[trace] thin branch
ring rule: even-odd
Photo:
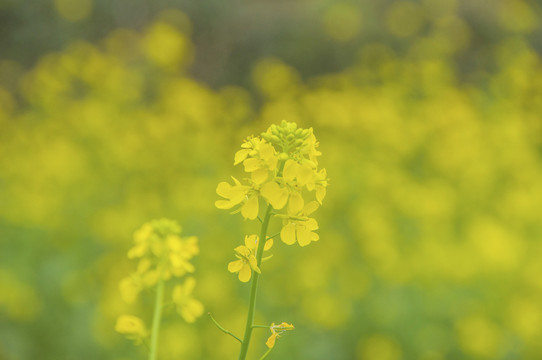
[[[227,334],[231,336],[237,340],[241,343],[242,343],[242,340],[232,333],[221,326],[214,318],[210,312],[208,312],[208,314],[210,318],[217,327],[218,329]]]
[[[266,325],[252,325],[252,328],[264,328],[268,329],[270,327]]]
[[[266,241],[270,239],[274,238],[280,235],[280,232],[279,232],[275,234],[266,238]]]
[[[264,360],[269,354],[273,348],[269,348],[265,354],[260,358],[260,360]]]

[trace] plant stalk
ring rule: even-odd
[[[253,327],[253,323],[256,303],[256,299],[259,276],[260,274],[254,271],[252,276],[250,297],[249,300],[249,306],[245,330],[244,336],[238,360],[245,360],[251,338]],[[271,215],[272,206],[269,203],[262,223],[256,256],[257,261],[257,265],[261,268],[262,257],[266,240],[267,233],[269,222]]]
[[[154,310],[152,326],[151,331],[151,340],[150,345],[149,360],[156,360],[157,358],[158,341],[160,325],[162,313],[162,307],[164,288],[164,281],[161,276],[157,284],[156,291],[155,305]]]

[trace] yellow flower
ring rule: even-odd
[[[258,241],[258,236],[253,234],[245,237],[245,245],[241,245],[235,248],[236,256],[239,260],[233,261],[228,264],[228,270],[232,273],[238,273],[238,277],[241,282],[249,282],[253,270],[261,274],[261,272],[257,264],[256,254]],[[268,250],[273,246],[273,239],[268,239],[264,246],[264,251]]]
[[[126,302],[130,303],[134,301],[140,291],[145,288],[154,286],[160,279],[167,280],[173,276],[180,277],[195,270],[189,260],[199,253],[198,241],[196,237],[180,238],[181,227],[175,221],[164,219],[152,221],[143,225],[134,235],[135,246],[128,253],[128,258],[139,258],[136,272],[121,281],[120,286],[121,295]]]
[[[274,147],[260,138],[250,137],[241,145],[242,149],[235,154],[234,165],[238,165],[242,161],[246,172],[251,173],[251,180],[256,184],[261,184],[266,181],[269,176],[269,172],[272,172],[276,170],[278,161]]]
[[[273,348],[275,344],[277,338],[281,336],[281,334],[285,332],[286,331],[293,330],[294,326],[285,322],[282,323],[276,326],[273,322],[270,327],[271,335],[266,342],[266,344],[269,348]]]
[[[203,314],[204,308],[202,304],[197,300],[192,297],[192,293],[196,283],[195,279],[189,276],[182,285],[176,285],[173,290],[172,297],[174,303],[176,304],[178,313],[183,317],[186,322],[192,323],[199,317]]]
[[[147,337],[148,333],[144,324],[142,320],[136,316],[128,315],[123,315],[118,317],[116,322],[115,329],[118,332],[125,335],[128,338],[136,341],[136,343],[141,343],[143,338]]]
[[[285,216],[284,225],[280,233],[281,240],[288,245],[292,245],[297,241],[300,246],[305,246],[309,244],[313,241],[319,241],[319,236],[313,231],[318,229],[318,222],[313,218],[307,217],[316,210],[319,205],[315,200],[305,205],[302,211],[296,215],[296,214]]]
[[[215,202],[215,206],[220,209],[229,209],[239,204],[244,203],[241,207],[241,213],[244,218],[253,220],[258,216],[259,208],[258,194],[251,189],[251,187],[243,185],[236,179],[232,177],[235,184],[234,186],[226,182],[219,183],[216,190],[216,193],[227,200],[218,200]]]
[[[129,304],[133,303],[137,297],[138,293],[144,288],[139,280],[138,282],[137,279],[131,276],[130,276],[121,280],[119,287],[122,299]]]

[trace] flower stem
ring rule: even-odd
[[[233,337],[241,343],[243,341],[231,332],[222,327],[214,318],[210,312],[208,312],[208,314],[210,318],[218,329],[227,334]]]
[[[249,301],[249,305],[245,331],[238,360],[245,360],[251,338],[253,327],[253,322],[256,303],[256,299],[259,276],[258,272],[254,272],[251,283],[251,289]],[[261,229],[256,256],[258,267],[261,267],[262,257],[270,218],[272,209],[271,205],[268,205],[262,224]]]
[[[157,283],[156,294],[154,312],[151,333],[151,340],[150,345],[149,360],[156,360],[157,358],[158,338],[161,319],[162,311],[162,307],[164,288],[164,281],[161,277]]]

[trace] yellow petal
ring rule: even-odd
[[[257,259],[252,255],[248,258],[249,260],[249,264],[252,270],[256,271],[257,273],[261,273],[261,272],[257,264]]]
[[[323,187],[317,187],[316,190],[316,198],[319,203],[322,204],[322,202],[326,194],[326,189]]]
[[[245,199],[247,193],[249,189],[247,186],[237,185],[233,187],[232,188],[230,192],[230,198],[229,198],[233,205],[231,206],[238,204]]]
[[[184,298],[185,298],[183,291],[183,289],[181,285],[177,285],[173,288],[172,295],[172,299],[174,303],[180,303],[184,302]]]
[[[311,232],[310,235],[311,241],[318,241],[319,239],[319,235],[317,233]]]
[[[259,210],[259,206],[258,197],[254,196],[251,198],[242,206],[241,211],[242,216],[247,219],[253,220],[257,218]]]
[[[183,286],[185,294],[189,295],[190,294],[192,293],[194,289],[196,284],[196,280],[192,277],[187,277],[185,281],[184,282]]]
[[[259,168],[252,172],[251,177],[252,181],[257,184],[261,184],[265,182],[267,180],[269,173],[269,171],[265,168]]]
[[[202,304],[198,301],[194,299],[190,299],[181,309],[180,313],[181,315],[187,323],[193,323],[203,312],[204,308]]]
[[[320,205],[317,201],[312,201],[308,203],[307,203],[304,208],[303,211],[304,214],[308,216],[318,209]]]
[[[263,185],[261,189],[261,193],[264,198],[272,205],[274,209],[282,209],[286,203],[288,199],[288,190],[279,186],[276,182],[272,181]]]
[[[127,254],[127,257],[131,259],[134,258],[138,257],[142,257],[145,253],[147,249],[148,248],[147,243],[141,243],[136,245],[129,250]]]
[[[257,248],[258,236],[254,234],[250,234],[252,235],[245,236],[245,246],[249,249],[254,250]]]
[[[273,348],[275,344],[275,339],[276,341],[277,334],[272,334],[268,339],[266,342],[266,346],[269,348]]]
[[[230,192],[232,187],[229,183],[225,182],[220,182],[217,187],[216,189],[216,193],[221,196],[225,198],[230,198]]]
[[[131,277],[127,277],[120,281],[119,288],[122,299],[127,303],[130,304],[134,302],[138,295],[141,290],[141,285],[137,284]]]
[[[145,337],[147,332],[144,324],[142,320],[136,316],[128,315],[123,315],[118,318],[115,326],[115,330],[120,333],[128,335],[135,335],[141,337]]]
[[[305,223],[304,225],[311,231],[316,230],[319,228],[317,221],[313,218],[309,218]]]
[[[300,246],[305,246],[311,243],[311,233],[306,227],[302,226],[298,226],[296,230],[297,240]]]
[[[239,246],[238,246],[233,250],[243,257],[248,258],[249,255],[250,257],[251,251],[247,246],[241,245]]]
[[[227,200],[217,200],[215,203],[215,207],[216,207],[219,209],[229,209],[233,207],[234,205],[231,201]]]
[[[303,186],[310,182],[314,181],[314,172],[312,168],[307,165],[301,165],[298,171],[297,176],[298,183],[302,186]]]
[[[264,247],[264,251],[266,251],[270,249],[272,247],[274,242],[273,239],[268,239],[265,244]]]
[[[299,164],[295,161],[291,159],[288,159],[285,164],[284,166],[283,173],[283,177],[286,182],[292,182],[297,175],[299,168]]]
[[[237,151],[234,157],[234,165],[236,165],[244,161],[247,157],[250,151],[249,149],[242,149],[238,151]]]
[[[243,266],[243,261],[241,260],[236,260],[238,261],[233,261],[228,264],[228,271],[232,273],[235,273],[240,271]]]
[[[243,282],[247,282],[250,280],[251,276],[251,269],[249,265],[245,264],[244,265],[240,271],[238,276],[240,281]]]
[[[295,225],[294,223],[290,223],[288,224],[282,228],[281,233],[280,232],[281,239],[285,244],[290,245],[294,244],[296,240],[295,235]]]
[[[264,143],[264,144],[261,145],[259,150],[261,159],[267,160],[274,156],[274,147],[269,144]]]
[[[277,167],[278,159],[276,156],[272,156],[266,160],[266,162],[268,169],[272,171],[276,170]]]
[[[256,170],[261,167],[260,162],[260,160],[255,158],[247,158],[243,163],[246,172],[252,172]]]
[[[292,215],[296,215],[303,209],[304,205],[304,201],[302,197],[298,192],[295,191],[290,194],[290,196],[288,204],[288,214]]]

